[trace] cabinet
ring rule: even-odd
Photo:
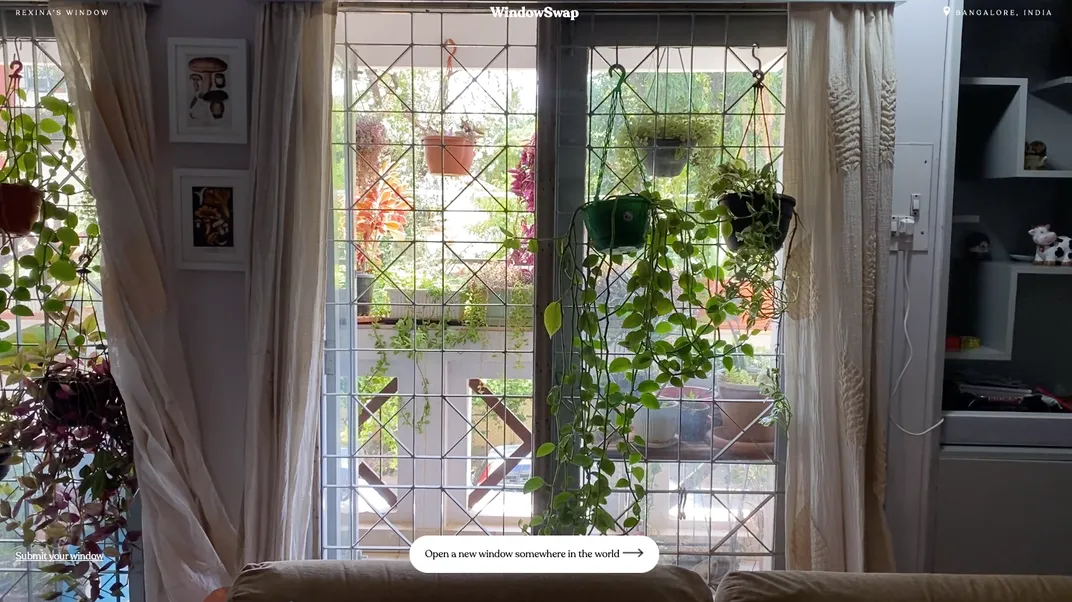
[[[1072,503],[1072,450],[945,446],[940,451],[938,464],[937,511],[933,568],[935,572],[978,574],[1041,574],[1072,575],[1072,520],[1067,519]]]

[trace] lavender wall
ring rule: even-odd
[[[245,276],[238,272],[183,271],[176,272],[171,294],[178,314],[198,408],[203,448],[211,475],[234,523],[239,517],[244,471],[244,427],[247,398]],[[169,143],[168,139],[167,38],[174,37],[247,39],[252,47],[257,6],[247,0],[164,0],[159,7],[149,8],[148,35],[157,141],[156,157],[162,231],[168,240],[170,251],[173,228],[172,170],[176,168],[248,169],[249,145]]]

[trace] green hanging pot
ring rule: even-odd
[[[636,251],[643,247],[649,227],[651,202],[645,197],[634,194],[614,196],[586,204],[583,209],[583,218],[593,248],[599,252],[613,251],[617,253],[626,253]]]

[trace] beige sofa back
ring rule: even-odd
[[[723,578],[715,596],[715,602],[1072,602],[1072,577],[996,576],[943,575],[939,574],[861,574],[787,571],[783,572],[732,573]]]
[[[442,575],[420,573],[407,561],[338,561],[322,560],[260,563],[246,566],[230,590],[230,602],[567,602],[592,600],[612,602],[712,602],[712,593],[702,578],[694,572],[679,567],[661,566],[646,574],[610,574],[582,575],[514,574]]]

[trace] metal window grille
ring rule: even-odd
[[[329,305],[322,445],[321,552],[326,559],[405,555],[411,542],[421,535],[518,533],[534,502],[520,487],[535,469],[531,455],[546,418],[539,394],[566,356],[558,349],[533,348],[535,297],[525,275],[533,264],[542,282],[557,272],[553,263],[504,246],[503,229],[547,238],[565,232],[578,204],[593,194],[610,88],[609,66],[620,63],[631,74],[624,98],[628,116],[677,115],[711,124],[716,137],[704,150],[715,162],[738,156],[753,164],[779,163],[784,113],[780,98],[786,29],[784,14],[752,12],[743,15],[657,12],[587,16],[572,23],[540,26],[537,19],[497,18],[486,12],[382,12],[353,10],[340,13],[336,59],[333,134],[335,196],[334,239],[328,253],[333,270]],[[727,571],[776,568],[781,565],[780,506],[782,482],[779,447],[754,408],[720,395],[715,439],[649,450],[646,533],[660,542],[663,561],[698,570],[713,584]],[[537,147],[554,146],[554,169],[537,176],[555,185],[554,219],[538,224],[522,188],[510,189],[526,147],[536,136],[537,51],[555,56],[555,67],[539,76],[553,80],[553,93],[540,98],[541,135]],[[484,128],[471,166],[460,176],[430,175],[427,152],[448,151],[443,141],[426,138],[419,125],[431,125],[436,135],[467,117]],[[609,153],[606,192],[638,188],[642,168],[619,142]],[[702,175],[691,162],[679,176],[655,180],[657,191],[693,198]],[[769,323],[755,342],[758,361],[779,364],[777,323]],[[755,70],[763,70],[768,92],[752,107]],[[401,230],[380,224],[376,241],[369,245],[369,221],[374,212]],[[537,26],[558,30],[537,44]],[[717,262],[724,250],[714,243],[708,251]],[[547,361],[553,369],[534,371],[534,363]]]
[[[12,93],[6,88],[11,62],[17,59],[23,63],[20,86],[26,93],[26,100],[13,101],[20,110],[33,112],[36,121],[47,115],[39,104],[42,97],[50,94],[69,101],[69,93],[60,61],[59,49],[53,35],[50,18],[7,9],[0,11],[0,53],[3,59],[5,94]],[[20,538],[9,532],[0,537],[0,601],[9,602],[40,600],[43,592],[53,589],[48,584],[51,574],[39,570],[48,563],[17,560],[17,552],[27,552]],[[14,326],[9,332],[0,333],[0,341],[10,343],[0,355],[0,362],[11,361],[16,353],[32,348],[56,335],[46,322],[41,307],[33,301],[25,303],[35,312],[32,316],[22,317],[6,313],[3,318]],[[96,223],[96,207],[87,184],[86,162],[79,140],[71,169],[60,167],[56,177],[59,184],[73,186],[76,193],[66,197],[65,208],[80,217],[76,231],[85,236],[87,226]],[[91,314],[96,316],[100,330],[104,331],[99,274],[93,273],[72,304],[85,318]],[[141,574],[140,568],[111,570],[108,575],[102,575],[102,599],[129,600],[132,596],[130,578]],[[26,465],[15,465],[0,485],[0,496],[13,506],[22,495],[18,480],[26,473]],[[19,268],[10,255],[0,257],[0,273],[17,279]],[[37,241],[32,233],[15,242],[21,250],[32,250]],[[37,143],[37,157],[48,157],[52,152],[51,145]],[[108,593],[114,583],[123,583],[122,594],[115,596]],[[65,593],[57,600],[76,600],[75,593]],[[27,504],[23,503],[21,512],[25,516]]]

